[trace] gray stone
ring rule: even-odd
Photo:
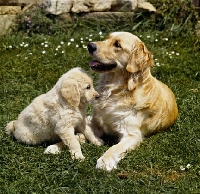
[[[19,13],[21,10],[21,6],[0,6],[0,15],[5,15],[9,14],[13,15]]]
[[[138,3],[138,8],[143,8],[141,9],[147,10],[151,12],[156,12],[156,10],[154,6],[148,2],[140,2],[142,3]]]
[[[90,12],[88,13],[87,13],[80,15],[80,18],[87,19],[95,19],[110,20],[117,19],[123,21],[128,21],[128,20],[133,18],[134,14],[134,12],[125,12],[127,13],[119,12]]]
[[[16,15],[1,15],[0,18],[0,35],[3,35],[7,34],[12,31],[12,25],[13,27],[16,22]]]
[[[48,12],[55,15],[59,15],[63,13],[71,13],[69,12],[77,13],[98,12],[112,11],[117,12],[131,12],[135,10],[135,9],[139,7],[143,9],[145,9],[149,11],[156,11],[156,9],[149,3],[144,0],[47,0],[42,4],[45,5]]]
[[[43,4],[46,8],[46,10],[50,13],[55,15],[59,15],[63,13],[67,13],[71,12],[71,9],[73,5],[74,0],[58,0],[60,1],[56,0],[48,0],[44,3]]]

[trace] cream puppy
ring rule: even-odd
[[[85,159],[81,151],[81,147],[79,142],[75,136],[75,131],[83,134],[88,140],[94,144],[98,145],[102,145],[103,141],[96,137],[89,127],[86,126],[86,115],[87,103],[94,101],[99,97],[97,92],[94,90],[92,77],[80,68],[75,68],[62,75],[61,77],[55,85],[50,91],[35,98],[30,105],[23,110],[18,117],[18,119],[7,124],[6,129],[7,133],[9,134],[13,133],[14,137],[20,142],[30,145],[35,145],[40,144],[47,141],[54,142],[60,142],[49,146],[45,151],[45,153],[57,153],[61,151],[63,145],[67,145],[71,154],[72,158],[79,159]]]

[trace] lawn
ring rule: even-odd
[[[16,33],[0,38],[0,78],[1,82],[0,93],[0,139],[1,143],[0,152],[0,193],[49,193],[81,193],[127,193],[174,193],[179,194],[200,193],[200,38],[193,33],[176,35],[167,31],[144,31],[117,25],[109,29],[101,26],[93,27],[78,27],[73,30],[67,30],[61,34],[51,36],[36,34],[30,37],[23,33]],[[135,150],[130,152],[119,164],[117,169],[110,172],[106,172],[95,168],[97,159],[108,149],[109,145],[105,145],[100,147],[86,143],[82,145],[82,150],[86,159],[82,162],[72,160],[66,148],[60,155],[44,155],[45,144],[41,146],[29,146],[18,143],[13,138],[6,135],[4,129],[7,122],[17,118],[18,114],[37,96],[50,90],[60,76],[73,67],[81,67],[92,74],[96,82],[98,75],[90,70],[88,64],[91,59],[86,48],[88,42],[104,39],[111,31],[119,31],[124,29],[138,36],[146,45],[149,50],[154,54],[155,66],[152,70],[152,74],[170,87],[176,96],[180,115],[174,125],[167,130],[145,139],[141,145]],[[90,106],[87,114],[92,114]]]

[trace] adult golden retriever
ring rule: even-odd
[[[127,32],[114,32],[109,35],[106,40],[97,42],[92,42],[88,44],[88,50],[94,59],[90,63],[90,68],[96,72],[100,73],[100,77],[97,90],[100,95],[99,99],[95,102],[93,114],[89,125],[91,126],[97,136],[101,137],[104,133],[109,134],[117,135],[119,142],[111,147],[98,159],[96,167],[109,171],[117,167],[117,163],[124,157],[126,152],[135,149],[140,143],[144,137],[161,131],[171,126],[177,118],[178,112],[176,101],[174,95],[167,85],[164,84],[151,75],[150,69],[154,64],[152,55],[147,49],[143,42],[136,36]]]
[[[49,146],[46,148],[45,153],[59,153],[63,147],[63,145],[67,145],[71,154],[72,158],[79,159],[84,159],[79,142],[74,133],[76,132],[80,132],[91,142],[97,145],[101,145],[102,141],[96,137],[91,129],[86,126],[86,113],[87,103],[90,102],[95,101],[95,98],[98,98],[98,93],[94,90],[92,77],[80,68],[74,68],[65,73],[61,77],[52,89],[46,93],[39,96],[34,99],[31,104],[26,107],[19,115],[17,120],[9,122],[6,127],[6,132],[9,134],[13,133],[14,137],[19,141],[31,145],[36,145],[41,143],[47,141],[55,142],[60,141],[60,142]]]

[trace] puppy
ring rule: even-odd
[[[79,142],[78,141],[75,136],[75,131],[83,134],[88,140],[94,144],[98,145],[102,145],[102,141],[94,135],[90,128],[86,126],[86,113],[87,103],[93,101],[99,97],[97,92],[94,90],[92,77],[80,68],[74,68],[62,76],[55,85],[50,91],[35,98],[31,104],[22,111],[18,117],[18,119],[7,124],[6,129],[7,133],[9,134],[13,133],[14,137],[20,142],[25,143],[29,145],[35,145],[40,144],[47,141],[55,142],[62,141],[56,144],[50,145],[45,151],[45,153],[58,153],[62,149],[63,145],[67,145],[71,154],[72,158],[79,159],[84,159]]]
[[[141,142],[144,137],[161,131],[171,126],[177,118],[178,112],[176,101],[174,95],[170,89],[151,75],[150,69],[154,64],[152,55],[147,49],[143,42],[136,36],[127,32],[114,32],[109,35],[106,40],[98,42],[93,42],[88,44],[88,50],[93,59],[90,63],[91,70],[101,74],[98,84],[98,92],[100,96],[98,100],[94,104],[94,111],[89,125],[97,136],[101,137],[104,133],[109,134],[117,135],[118,139],[118,143],[110,148],[98,159],[96,167],[109,171],[117,167],[117,163],[124,157],[126,152],[135,149]]]

